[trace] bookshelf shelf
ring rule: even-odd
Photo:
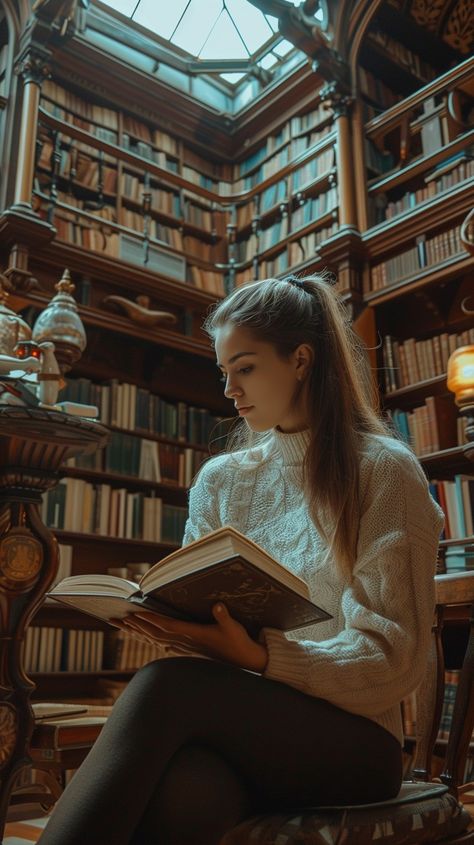
[[[412,406],[424,398],[428,395],[438,395],[446,393],[446,374],[445,374],[406,386],[393,391],[386,391],[384,394],[384,404],[388,407],[405,405]]]
[[[468,457],[474,453],[474,447],[471,443],[470,445],[458,446],[438,452],[421,456],[420,461],[427,471],[430,477],[450,477],[456,474],[470,473],[472,469],[472,461]]]
[[[387,191],[394,187],[398,187],[403,181],[408,181],[439,164],[460,151],[464,149],[474,142],[474,129],[470,129],[444,146],[439,150],[428,155],[422,155],[408,163],[405,167],[396,169],[379,177],[368,181],[368,190],[371,195]]]
[[[438,95],[447,90],[460,89],[471,81],[474,71],[474,56],[461,62],[401,101],[388,108],[383,110],[381,114],[366,123],[365,128],[365,135],[370,138],[376,138],[383,132],[387,132],[397,125],[404,114],[409,112],[419,106],[428,97]]]
[[[82,680],[86,678],[103,678],[119,680],[128,680],[134,674],[134,670],[102,669],[95,672],[86,671],[74,672],[68,671],[36,673],[31,673],[32,680],[36,682],[49,680],[63,680],[65,674],[72,683],[76,680]]]
[[[396,298],[401,294],[407,295],[417,290],[447,281],[472,267],[472,258],[465,252],[454,255],[438,264],[426,267],[414,274],[409,274],[405,277],[398,280],[392,284],[380,289],[364,293],[363,298],[368,305],[375,306]]]
[[[54,532],[60,542],[66,544],[74,543],[87,544],[93,544],[98,543],[106,545],[117,545],[117,543],[133,548],[138,548],[154,552],[154,555],[164,556],[178,548],[178,544],[166,542],[155,542],[137,539],[132,539],[105,535],[74,532],[54,528]]]
[[[149,491],[154,491],[159,495],[166,496],[166,500],[172,503],[176,503],[182,505],[186,505],[186,494],[187,488],[179,486],[171,481],[155,482],[140,478],[130,475],[108,472],[104,470],[92,470],[75,467],[65,467],[62,471],[65,477],[78,478],[87,480],[93,483],[103,483],[110,484],[115,487],[137,488]]]

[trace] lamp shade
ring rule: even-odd
[[[474,405],[474,345],[468,345],[455,350],[450,357],[448,362],[447,381],[448,389],[455,394],[455,402],[460,407],[468,405]]]
[[[73,364],[79,359],[86,345],[86,337],[84,327],[78,313],[77,305],[72,295],[75,287],[71,280],[70,272],[66,269],[61,280],[55,286],[57,293],[38,317],[33,328],[32,339],[38,343],[50,342],[54,343],[56,358],[63,373],[69,370]]]

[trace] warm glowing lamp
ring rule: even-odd
[[[455,400],[456,404],[460,409],[462,415],[467,417],[467,436],[469,441],[474,442],[474,344],[462,347],[454,351],[450,357],[448,362],[447,383],[448,389],[455,394]]]

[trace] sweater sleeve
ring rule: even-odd
[[[396,453],[384,449],[373,465],[362,507],[356,562],[352,581],[343,588],[341,607],[341,630],[336,636],[322,641],[288,640],[281,631],[266,628],[260,633],[269,653],[265,676],[288,684],[308,694],[323,698],[349,711],[369,717],[379,714],[398,703],[419,684],[426,665],[434,608],[434,577],[438,543],[443,521],[442,511],[430,496],[427,481],[417,460],[408,450],[400,448]]]
[[[216,492],[215,469],[216,459],[212,459],[203,465],[193,485],[189,491],[188,518],[185,525],[182,542],[182,546],[200,538],[206,534],[221,527],[219,517],[218,506]]]

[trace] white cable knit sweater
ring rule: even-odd
[[[333,562],[324,563],[325,545],[311,520],[301,487],[301,467],[309,436],[308,431],[288,435],[273,429],[262,444],[252,450],[216,456],[203,467],[189,495],[189,514],[182,545],[226,524],[235,526],[308,583],[312,600],[331,613],[333,619],[289,634],[266,627],[260,634],[270,653],[264,676],[287,684],[313,696],[321,697],[346,710],[371,718],[403,741],[400,701],[420,683],[425,668],[434,609],[434,575],[438,541],[443,522],[443,513],[430,496],[425,476],[415,456],[401,443],[388,437],[367,435],[361,459],[361,515],[357,560],[352,583],[344,582]]]

